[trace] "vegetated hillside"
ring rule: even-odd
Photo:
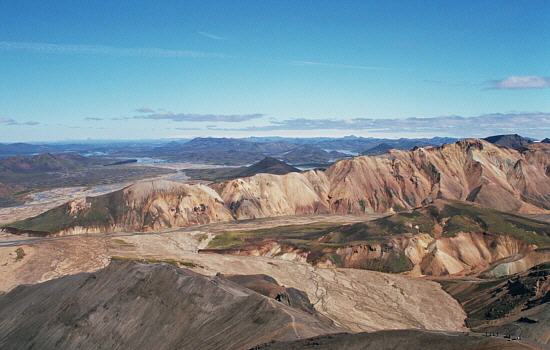
[[[205,185],[188,185],[163,180],[140,182],[118,191],[95,197],[89,197],[75,200],[45,212],[38,216],[20,221],[9,225],[7,231],[17,233],[21,231],[35,235],[66,234],[119,231],[152,231],[168,227],[178,227],[222,221],[228,221],[233,219],[229,210],[223,205],[223,201],[215,191]]]
[[[546,138],[540,141],[542,143],[550,143],[550,138]]]
[[[34,285],[19,286],[0,298],[0,348],[11,349],[38,347],[42,349],[87,349],[110,348],[140,349],[243,349],[274,340],[292,340],[341,331],[330,320],[288,305],[281,295],[280,301],[260,294],[220,276],[208,277],[167,264],[151,264],[115,260],[106,268],[94,273],[81,273]]]
[[[517,342],[511,342],[501,338],[450,332],[432,332],[413,329],[409,330],[387,330],[368,333],[357,333],[353,334],[345,333],[326,335],[303,340],[272,342],[254,347],[250,350],[306,350],[310,349],[321,350],[408,350],[413,349],[438,350],[533,350],[532,346]]]
[[[350,225],[335,226],[326,223],[313,225],[289,226],[249,231],[231,231],[217,235],[210,243],[206,251],[242,255],[260,255],[307,262],[319,266],[349,267],[387,272],[403,272],[410,271],[416,274],[430,275],[434,276],[478,273],[502,261],[511,264],[515,262],[525,268],[550,258],[550,253],[543,248],[550,247],[550,224],[461,202],[439,200],[430,205],[410,212],[400,213],[367,222]]]
[[[534,142],[531,139],[523,137],[517,134],[509,134],[507,135],[497,135],[488,137],[484,139],[489,142],[497,145],[518,150],[526,149],[525,148]]]
[[[445,290],[458,300],[468,314],[467,323],[469,327],[480,332],[491,331],[530,339],[544,345],[550,344],[550,262],[532,267],[528,271],[507,277],[485,281],[473,280],[445,280],[439,281]]]
[[[38,218],[16,223],[10,226],[20,229],[56,233],[55,226],[41,227],[44,223],[53,222],[48,217],[54,214],[58,216],[55,221],[64,223],[62,231],[77,226],[82,226],[76,232],[85,232],[90,229],[95,232],[104,228],[123,230],[148,230],[235,219],[247,219],[285,215],[334,213],[344,214],[387,213],[414,209],[439,198],[443,199],[468,201],[505,211],[528,213],[547,213],[550,209],[550,145],[540,143],[531,145],[523,152],[496,146],[484,141],[472,139],[434,148],[421,148],[411,151],[391,151],[385,156],[365,156],[339,161],[325,171],[317,170],[298,173],[294,172],[283,175],[263,174],[231,180],[211,185],[217,193],[203,186],[185,186],[184,196],[178,190],[170,195],[170,190],[179,186],[162,183],[148,185],[146,205],[135,205],[132,200],[116,201],[113,205],[122,216],[100,215],[91,221],[83,219],[82,213],[89,218],[88,212],[96,213],[106,210],[93,204],[97,201],[109,201],[117,195],[83,201],[90,210],[74,212],[68,209],[80,203],[66,205],[43,214]],[[158,196],[155,189],[164,187],[163,196]],[[130,217],[126,216],[127,211],[133,213]],[[195,207],[205,208],[197,211]]]

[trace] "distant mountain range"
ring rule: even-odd
[[[0,144],[0,157],[4,157],[16,155],[35,155],[41,153],[49,153],[74,152],[84,155],[100,155],[114,157],[146,157],[177,161],[230,165],[244,165],[256,162],[267,156],[274,157],[295,165],[316,165],[325,166],[337,160],[360,154],[381,144],[387,144],[396,149],[409,149],[415,146],[435,146],[456,141],[456,139],[436,137],[429,139],[389,139],[354,137],[332,138],[259,138],[255,137],[238,139],[234,138],[214,138],[208,137],[177,141],[121,142],[104,143],[36,144],[19,143],[11,144]]]

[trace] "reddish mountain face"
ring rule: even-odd
[[[365,156],[337,162],[325,171],[312,171],[300,174],[288,174],[284,176],[260,175],[244,179],[236,179],[213,186],[237,218],[248,218],[309,213],[343,213],[356,214],[374,212],[380,213],[412,209],[439,198],[474,202],[504,211],[529,212],[543,212],[550,209],[550,147],[546,144],[532,144],[523,152],[494,145],[486,141],[470,139],[439,147],[403,151],[393,150],[382,156]]]

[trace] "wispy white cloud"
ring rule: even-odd
[[[225,40],[225,38],[221,36],[216,35],[208,32],[203,31],[199,31],[196,33],[204,37],[214,40]]]
[[[256,58],[241,56],[230,55],[222,53],[185,50],[176,50],[160,48],[150,48],[144,47],[130,48],[100,45],[62,44],[31,42],[16,42],[0,41],[0,51],[18,51],[42,54],[77,55],[92,55],[115,56],[138,57],[169,58],[200,58],[237,59],[245,61],[268,64],[280,64],[293,66],[316,67],[343,69],[370,70],[389,70],[389,67],[362,65],[356,65],[341,63],[333,63],[317,61],[293,60],[279,60]],[[204,36],[217,40],[226,39],[206,32],[199,32]]]
[[[264,117],[264,114],[257,113],[251,114],[203,114],[181,113],[175,113],[162,110],[156,110],[148,108],[141,108],[137,110],[140,114],[126,119],[137,119],[160,120],[169,120],[177,122],[226,122],[235,123],[247,121]]]
[[[0,50],[5,51],[23,51],[50,54],[73,54],[96,55],[121,56],[149,57],[170,58],[223,58],[232,57],[224,54],[208,52],[185,50],[176,50],[157,48],[126,48],[110,46],[96,45],[80,45],[60,44],[25,42],[8,42],[4,41],[0,43]]]
[[[390,68],[379,66],[357,65],[344,64],[336,63],[332,63],[313,61],[304,61],[296,60],[288,62],[292,65],[301,66],[318,66],[323,67],[342,68],[349,69],[372,70],[387,70]]]
[[[32,126],[39,125],[40,123],[35,121],[31,121],[23,122],[18,121],[12,118],[10,118],[0,117],[0,124],[1,124],[9,126]]]
[[[136,109],[135,112],[140,113],[154,113],[155,111],[154,109],[147,107],[143,107]]]
[[[550,77],[534,76],[511,76],[506,78],[498,80],[493,80],[488,82],[491,88],[496,89],[535,89],[550,88]]]

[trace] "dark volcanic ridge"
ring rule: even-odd
[[[468,316],[466,322],[469,327],[479,332],[497,332],[530,339],[540,344],[550,345],[550,261],[533,267],[527,271],[503,278],[484,280],[444,280],[438,281],[445,290],[461,303]]]
[[[300,172],[300,169],[294,167],[278,159],[271,157],[265,157],[264,159],[250,166],[246,167],[243,171],[238,173],[236,177],[247,177],[262,173],[281,175],[287,174],[293,172]]]
[[[516,134],[508,134],[506,135],[497,135],[488,137],[484,139],[489,142],[497,145],[518,150],[522,150],[534,142],[530,139]]]
[[[212,181],[219,181],[232,179],[242,177],[249,177],[258,174],[269,174],[284,175],[293,172],[300,172],[301,170],[290,165],[276,158],[270,157],[265,157],[265,158],[249,166],[243,167],[226,167],[207,169],[187,169],[183,172],[192,179]]]
[[[297,299],[272,280],[267,280],[271,287],[279,289],[274,298],[267,297],[240,285],[222,276],[209,277],[167,264],[152,264],[113,260],[109,266],[94,273],[81,273],[34,285],[19,286],[0,298],[0,349],[100,349],[244,349],[275,340],[292,340],[341,331],[329,320],[312,313],[288,305]],[[257,277],[231,277],[235,280],[256,284]],[[303,294],[298,293],[302,304],[308,305]]]
[[[511,342],[501,337],[487,337],[483,335],[463,333],[445,332],[433,332],[417,330],[387,330],[370,333],[362,333],[350,334],[346,333],[329,335],[302,340],[279,342],[273,342],[254,347],[250,350],[303,350],[307,349],[324,350],[409,350],[413,349],[434,350],[508,350],[534,349],[533,347],[517,342]]]

